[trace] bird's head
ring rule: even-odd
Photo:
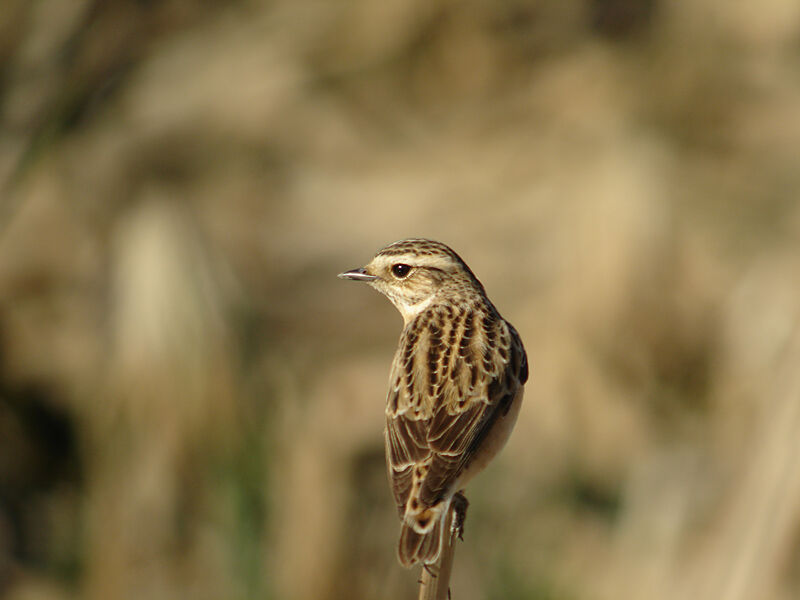
[[[407,239],[393,243],[380,250],[366,266],[339,274],[340,278],[363,281],[385,295],[397,307],[406,324],[431,305],[441,301],[456,303],[484,295],[483,287],[460,257],[444,243],[426,239]]]

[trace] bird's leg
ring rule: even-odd
[[[453,528],[459,540],[463,541],[464,526],[466,518],[466,514],[469,503],[461,490],[454,495],[452,500],[454,513]]]

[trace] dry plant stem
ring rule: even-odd
[[[448,600],[449,583],[453,564],[457,531],[452,527],[455,508],[452,503],[444,523],[445,531],[449,533],[443,541],[443,547],[438,562],[428,566],[423,566],[420,587],[419,600]]]

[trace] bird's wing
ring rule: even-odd
[[[423,345],[430,346],[431,332],[423,323],[415,321],[404,329],[392,366],[389,391],[387,399],[385,439],[388,476],[400,515],[404,515],[406,503],[411,492],[415,466],[421,464],[431,456],[427,440],[427,431],[432,412],[425,397],[430,379],[428,361],[422,350]]]
[[[524,349],[516,331],[495,313],[486,314],[474,311],[450,319],[433,317],[418,324],[418,331],[405,332],[394,363],[386,415],[386,439],[389,476],[400,514],[404,514],[405,507],[412,490],[422,507],[434,505],[442,499],[474,456],[500,416],[504,415],[527,378],[527,361]]]

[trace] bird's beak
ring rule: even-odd
[[[379,278],[374,275],[369,274],[364,268],[359,268],[340,273],[338,276],[339,278],[359,281],[370,282]]]

